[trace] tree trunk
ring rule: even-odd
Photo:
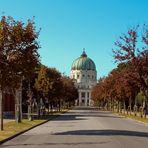
[[[112,100],[111,98],[110,100],[110,105],[109,110],[111,111],[112,110],[111,108],[112,102],[111,104]]]
[[[107,105],[107,110],[110,110],[110,101],[109,103],[110,100],[108,98]]]
[[[41,114],[41,102],[39,94],[37,97],[38,102],[37,100],[37,108],[38,114],[38,118],[40,118]]]
[[[119,112],[122,113],[122,105],[121,107],[122,103],[121,100],[120,102],[119,100]]]
[[[33,120],[32,111],[32,97],[31,95],[29,99],[28,112],[28,120],[31,121]]]
[[[135,100],[134,109],[134,115],[137,116],[137,101],[135,96]]]
[[[61,102],[59,98],[58,104],[59,108],[59,113],[61,110]]]
[[[124,107],[124,115],[126,110],[125,100],[123,101]]]
[[[141,118],[143,118],[143,106],[139,106],[141,107],[139,109]]]
[[[129,98],[129,111],[131,116],[131,105],[132,101],[131,103],[131,98]]]
[[[110,101],[110,111],[112,111],[112,98]]]
[[[147,110],[148,105],[147,107],[148,98],[148,94],[147,94],[146,90],[144,90],[142,91],[145,97],[144,101],[143,102],[143,113],[145,118],[146,118],[147,112],[148,108]]]
[[[146,98],[143,102],[143,110],[144,118],[146,118]]]
[[[32,109],[31,105],[28,105],[28,120],[31,121],[33,120],[32,115]]]
[[[119,101],[117,101],[117,111],[119,114],[120,106]]]
[[[37,105],[38,117],[39,119],[40,117],[40,113],[41,107],[40,103],[38,104]]]
[[[112,101],[112,109],[114,113],[114,98]]]
[[[48,116],[50,112],[49,105],[49,101],[48,103],[48,107],[47,105],[48,111]]]
[[[49,103],[49,99],[48,97],[47,106],[47,112],[48,116],[50,112],[49,105],[50,107]]]
[[[53,105],[51,100],[50,102],[50,108],[51,114],[53,111]]]
[[[20,98],[20,94],[18,93],[20,93],[18,89],[15,91],[15,119],[17,123],[20,123],[21,121],[21,110],[20,112],[21,108],[20,105],[21,107]]]
[[[0,116],[1,120],[0,118],[1,122],[0,123],[1,123],[0,127],[2,132],[3,128],[3,92],[4,91],[0,90]]]

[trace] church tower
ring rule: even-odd
[[[85,52],[85,50],[84,50],[80,57],[74,60],[71,67],[71,71],[70,75],[71,79],[73,79],[75,83],[75,85],[78,90],[79,96],[78,94],[78,99],[76,101],[76,105],[81,106],[91,106],[93,103],[91,99],[91,93],[92,87],[96,85],[97,79],[97,73],[95,64],[92,59],[89,58]]]

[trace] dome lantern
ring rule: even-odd
[[[87,57],[87,55],[85,51],[85,48],[83,48],[83,54],[82,52],[81,57]]]

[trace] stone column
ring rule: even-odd
[[[91,95],[91,91],[89,91],[89,106],[93,105],[92,104]]]
[[[87,106],[87,98],[88,100],[87,95],[87,90],[85,93],[85,106]]]
[[[81,98],[82,100],[81,95],[81,91],[79,91],[79,99],[78,97],[79,101],[79,106],[81,106]]]

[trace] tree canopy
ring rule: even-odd
[[[113,101],[115,102],[119,102],[123,101],[126,102],[127,106],[129,106],[130,110],[136,105],[136,96],[140,93],[141,93],[147,98],[144,104],[146,105],[141,104],[143,107],[147,105],[146,104],[148,100],[148,47],[148,30],[146,26],[142,27],[143,33],[141,34],[139,30],[140,28],[138,24],[136,27],[133,27],[129,29],[126,33],[121,35],[117,41],[115,42],[115,46],[113,50],[113,56],[115,60],[118,64],[117,68],[113,69],[109,74],[109,75],[104,78],[99,80],[97,84],[94,88],[92,92],[92,96],[94,100],[94,102],[102,102],[107,105]]]

